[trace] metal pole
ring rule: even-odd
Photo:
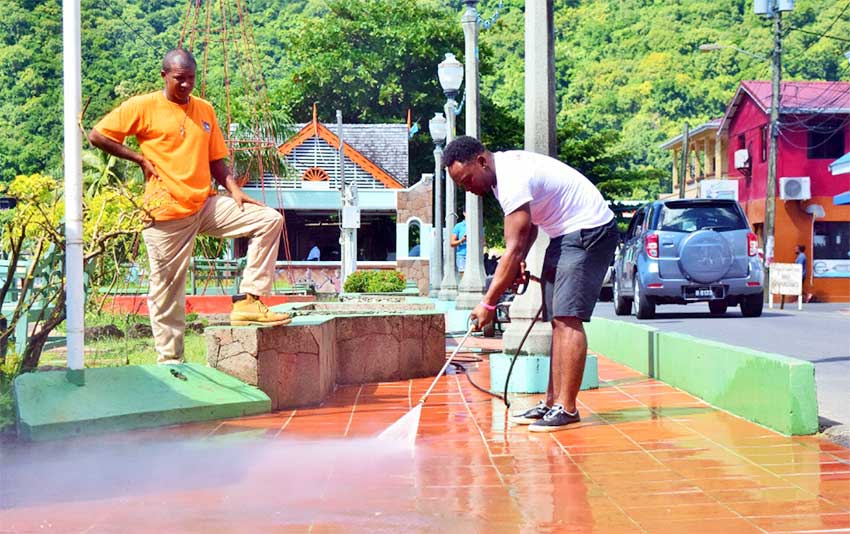
[[[344,162],[344,145],[342,115],[341,110],[337,110],[336,114],[338,126],[339,150],[340,184],[342,213],[341,248],[341,270],[340,283],[343,284],[349,275],[356,271],[357,249],[356,245],[357,241],[356,228],[351,225],[349,212],[357,206],[356,189],[356,183],[348,184],[345,179]]]
[[[557,158],[555,120],[556,114],[554,72],[554,0],[526,0],[525,5],[525,107],[524,145],[526,150]],[[512,353],[521,347],[524,355],[550,355],[552,326],[534,320],[542,302],[540,287],[532,287],[524,294],[516,297],[510,305],[510,321],[503,335],[503,350],[505,354]],[[544,232],[540,231],[526,258],[527,268],[534,274],[541,273],[546,249],[550,239]],[[535,323],[529,332],[530,323]]]
[[[67,367],[73,371],[82,371],[84,364],[84,322],[82,194],[82,165],[81,161],[82,137],[78,123],[81,107],[81,49],[80,26],[80,0],[64,0],[63,5],[64,135],[64,166],[65,224],[66,251],[65,255],[66,293]]]
[[[441,287],[441,281],[443,269],[443,261],[442,263],[443,251],[442,247],[444,239],[443,232],[442,209],[442,147],[439,145],[435,145],[434,153],[435,164],[433,180],[433,189],[434,217],[432,247],[430,266],[430,289],[429,296],[432,298],[437,298]]]
[[[772,87],[770,117],[770,137],[764,229],[765,266],[764,285],[765,291],[769,292],[770,282],[770,264],[773,260],[774,254],[775,213],[778,149],[780,93],[781,75],[781,52],[782,40],[781,13],[777,7],[776,2],[772,2],[772,11],[774,22],[774,40],[771,60],[772,74]]]
[[[473,309],[480,301],[485,291],[486,279],[483,258],[484,241],[483,198],[468,192],[465,197],[467,228],[467,251],[465,272],[460,283],[457,304],[457,309]],[[462,17],[462,23],[465,39],[465,61],[466,99],[465,134],[480,139],[479,67],[478,62],[478,39],[479,27],[476,6],[479,0],[465,0],[466,9]]]
[[[689,126],[687,122],[685,122],[682,138],[682,149],[680,165],[679,180],[679,198],[686,199],[687,175],[689,167]]]
[[[458,296],[457,287],[456,262],[455,248],[451,246],[449,239],[444,239],[444,250],[443,277],[439,294],[439,300],[453,300]],[[446,197],[445,201],[446,211],[445,217],[447,238],[452,231],[456,222],[455,185],[446,169]],[[445,107],[445,113],[447,120],[447,127],[446,144],[450,143],[455,137],[456,106],[455,95],[449,95]]]

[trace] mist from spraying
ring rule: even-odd
[[[303,525],[318,519],[350,525],[376,525],[375,520],[391,531],[417,524],[426,528],[428,519],[414,514],[395,515],[383,503],[409,499],[415,501],[415,467],[411,462],[411,443],[396,439],[305,440],[261,437],[264,431],[255,430],[193,439],[168,439],[143,437],[18,444],[0,450],[0,524],[13,531],[28,530],[34,517],[45,517],[54,522],[61,522],[62,509],[91,510],[92,517],[105,516],[103,529],[131,524],[142,525],[162,531],[196,530],[200,522],[214,529],[242,524],[240,518],[249,517],[268,525]]]

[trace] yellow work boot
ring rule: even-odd
[[[288,324],[291,320],[290,315],[285,313],[276,313],[272,311],[257,298],[250,294],[246,294],[244,298],[234,302],[230,317],[231,325],[236,326],[258,325],[263,326],[276,326]]]

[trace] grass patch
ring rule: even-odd
[[[116,339],[112,338],[86,342],[85,349],[84,365],[88,368],[97,367],[107,367],[125,365],[139,365],[156,364],[157,358],[152,338],[139,338],[135,339],[123,338]],[[206,342],[204,336],[193,332],[186,332],[184,346],[184,357],[187,363],[206,364]],[[50,366],[64,366],[66,362],[66,357],[63,349],[43,353],[39,365]]]
[[[86,340],[84,362],[86,368],[110,367],[128,365],[153,365],[158,361],[152,337],[132,338],[125,337],[94,340]],[[15,423],[15,410],[11,391],[17,362],[13,354],[8,354],[6,365],[0,368],[0,434],[11,431]],[[96,314],[88,313],[85,319],[86,327],[113,324],[126,333],[127,329],[135,323],[149,324],[149,318],[132,315]],[[187,363],[206,364],[206,343],[204,335],[187,330],[184,340],[184,357]],[[63,347],[43,352],[39,362],[39,366],[48,366],[65,367],[67,363],[66,351]],[[65,323],[61,323],[56,330],[57,334],[65,334]],[[188,314],[187,323],[200,319],[196,314]]]

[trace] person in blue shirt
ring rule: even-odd
[[[795,263],[802,265],[802,282],[804,285],[807,273],[807,259],[805,251],[805,245],[799,244],[795,246]],[[812,302],[813,298],[812,293],[807,293],[804,289],[803,294],[803,298],[805,302]]]
[[[464,209],[463,213],[464,219],[456,224],[453,229],[450,241],[450,245],[456,248],[456,262],[457,270],[461,273],[465,272],[467,245],[467,233],[466,212]]]
[[[320,254],[321,256],[320,249],[314,241],[311,241],[312,247],[310,250],[306,259],[308,261],[320,261]]]
[[[805,245],[799,245],[795,246],[795,263],[802,265],[802,278],[804,282],[805,280],[807,271],[806,266],[807,260],[805,252]]]

